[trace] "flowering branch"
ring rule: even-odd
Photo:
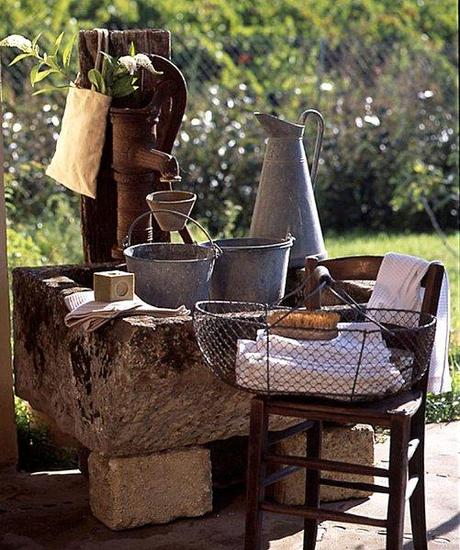
[[[51,55],[40,51],[38,44],[41,33],[32,41],[20,35],[11,35],[0,41],[0,47],[8,47],[17,49],[21,52],[11,61],[10,66],[29,57],[38,62],[31,68],[30,79],[32,87],[52,76],[59,78],[63,83],[35,91],[34,95],[58,89],[65,89],[76,85],[69,71],[76,34],[72,38],[60,53],[64,33],[61,33],[54,42],[54,46]],[[144,54],[136,54],[133,43],[131,43],[129,55],[116,58],[102,51],[103,59],[101,70],[95,68],[88,71],[88,78],[92,85],[92,89],[102,94],[114,97],[124,97],[132,94],[138,89],[136,73],[142,68],[157,76],[163,73],[156,71],[149,57]]]

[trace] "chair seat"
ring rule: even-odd
[[[326,416],[332,414],[354,417],[365,415],[368,418],[375,418],[376,420],[395,415],[408,417],[412,417],[416,413],[423,401],[423,391],[411,390],[388,398],[373,402],[351,403],[344,403],[332,400],[320,399],[309,399],[293,397],[283,397],[269,398],[267,403],[270,409],[276,407],[287,410],[294,410],[319,414],[324,413]]]

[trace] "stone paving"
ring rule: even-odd
[[[213,513],[199,519],[177,521],[166,525],[146,527],[120,532],[112,532],[92,517],[88,504],[86,481],[78,471],[19,474],[15,472],[0,473],[0,550],[240,550],[243,546],[244,524],[244,498],[240,487],[217,494]],[[429,545],[430,550],[457,550],[460,546],[459,528],[460,508],[459,475],[460,427],[458,423],[427,426],[427,478]],[[384,550],[384,530],[374,528],[325,522],[320,527],[318,550]],[[301,520],[282,516],[267,516],[265,524],[265,550],[302,550]],[[353,507],[353,512],[383,517],[385,510],[385,496],[377,495],[362,501],[345,501],[328,506],[343,510]],[[377,460],[382,465],[387,460],[388,446],[386,442],[377,445]],[[407,514],[404,550],[412,550],[409,518]]]

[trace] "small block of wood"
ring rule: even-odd
[[[100,301],[108,302],[129,300],[133,300],[134,296],[134,287],[135,281],[133,273],[129,273],[117,270],[112,271],[96,272],[93,276],[93,284],[95,300]]]

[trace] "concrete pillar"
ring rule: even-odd
[[[2,133],[0,130],[0,467],[15,465],[17,461],[17,446],[14,410],[12,364],[10,337],[11,337],[8,283],[6,237],[6,217],[3,170],[3,144]],[[2,121],[2,110],[0,100],[0,122]],[[1,101],[1,71],[0,73],[0,99]]]

